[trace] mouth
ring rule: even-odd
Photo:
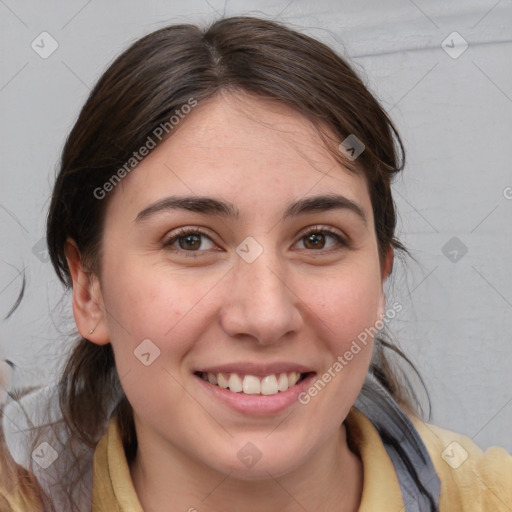
[[[271,396],[283,393],[296,386],[316,372],[300,372],[296,371],[275,373],[259,376],[248,374],[221,372],[198,371],[193,374],[212,385],[231,392],[232,393],[250,395]]]
[[[253,361],[227,363],[219,366],[200,367],[192,371],[197,384],[199,393],[204,393],[207,400],[216,408],[218,404],[222,408],[226,407],[245,416],[258,417],[272,417],[277,414],[281,414],[291,407],[301,406],[298,397],[314,380],[316,373],[311,368],[297,363],[285,362],[262,363]]]

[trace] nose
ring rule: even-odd
[[[303,324],[303,317],[301,313],[301,299],[294,293],[292,285],[287,278],[289,274],[277,258],[269,255],[264,251],[254,262],[248,263],[241,258],[237,258],[234,268],[229,279],[229,283],[220,313],[220,322],[223,329],[229,336],[241,339],[247,337],[252,338],[262,345],[274,344],[300,331]]]

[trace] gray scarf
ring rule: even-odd
[[[425,446],[411,421],[388,392],[373,375],[369,373],[354,406],[364,414],[372,423],[378,432],[397,474],[404,503],[404,512],[437,512],[439,500],[441,484]]]

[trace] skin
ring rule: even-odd
[[[374,325],[384,312],[383,284],[392,267],[393,254],[391,248],[384,262],[379,261],[371,204],[364,178],[345,169],[322,144],[316,131],[305,118],[283,105],[243,94],[225,93],[197,106],[160,146],[153,150],[110,195],[104,229],[100,272],[88,273],[72,240],[67,243],[67,256],[73,279],[73,308],[79,332],[95,344],[112,344],[123,388],[133,408],[139,449],[130,469],[134,485],[144,510],[269,511],[358,510],[364,478],[361,461],[348,447],[343,423],[360,390],[370,362],[371,342],[307,405],[295,403],[281,413],[258,417],[241,414],[208,397],[192,371],[210,365],[244,361],[264,362],[287,361],[307,365],[321,376],[364,329]],[[139,212],[170,195],[208,196],[228,201],[239,209],[238,219],[181,210],[161,211],[136,221]],[[281,220],[287,205],[302,198],[337,193],[360,205],[367,222],[347,208],[312,212]],[[200,228],[206,232],[199,249],[190,250],[183,237],[168,248],[163,243],[181,227]],[[264,250],[252,264],[243,260],[234,249],[250,235]],[[147,367],[132,352],[148,337],[160,349],[160,356]],[[335,230],[350,243],[344,245],[327,233],[312,247],[305,236],[306,227],[318,226]],[[247,469],[236,454],[249,441],[263,454],[257,464]]]

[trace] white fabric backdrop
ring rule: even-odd
[[[26,297],[12,318],[0,323],[0,351],[18,365],[15,383],[42,384],[53,379],[72,325],[69,303],[53,273],[41,242],[49,196],[62,144],[86,96],[106,65],[135,38],[174,22],[211,22],[220,15],[254,14],[286,22],[326,42],[348,56],[395,121],[406,145],[409,160],[404,174],[393,187],[400,215],[400,237],[419,261],[395,266],[394,278],[389,289],[389,301],[401,301],[405,308],[392,323],[392,330],[425,378],[433,403],[433,423],[468,435],[484,448],[497,443],[512,452],[512,269],[512,4],[511,0],[429,1],[396,0],[388,1],[247,1],[189,0],[186,5],[167,0],[89,2],[76,0],[44,2],[4,0],[0,2],[0,153],[3,159],[0,174],[0,317],[7,315],[21,287],[21,270],[27,275]],[[48,32],[59,47],[45,60],[30,45],[43,32]],[[46,36],[45,52],[51,49],[51,40]]]

